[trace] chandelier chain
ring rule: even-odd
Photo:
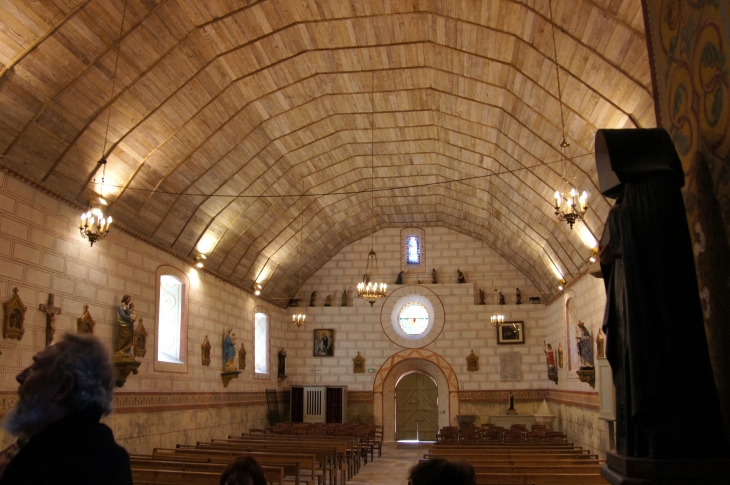
[[[111,102],[114,96],[115,87],[117,79],[117,72],[121,48],[122,42],[122,38],[127,8],[128,4],[128,0],[125,0],[118,39],[119,39],[117,46],[117,53],[115,61],[110,96],[110,103],[107,118],[105,133],[101,158],[104,159],[106,152],[106,148],[108,141],[108,137],[112,106]]]

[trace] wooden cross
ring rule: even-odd
[[[317,366],[315,365],[314,364],[312,368],[313,376],[313,384],[316,385],[316,378]]]
[[[47,323],[46,332],[46,346],[50,345],[53,341],[56,328],[56,316],[62,313],[62,308],[54,306],[55,295],[49,293],[47,304],[39,304],[39,310],[45,312],[47,316],[46,319]]]

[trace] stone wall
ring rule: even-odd
[[[129,443],[133,452],[150,452],[145,446],[166,446],[184,438],[206,439],[226,434],[221,431],[229,425],[237,430],[265,424],[266,408],[263,390],[276,387],[276,349],[283,345],[286,317],[283,310],[203,271],[199,271],[173,256],[112,226],[110,236],[91,247],[78,233],[78,218],[81,210],[6,174],[0,174],[0,300],[7,302],[16,286],[27,309],[23,340],[3,339],[0,360],[0,386],[1,414],[13,404],[17,387],[15,376],[32,362],[32,356],[45,347],[45,314],[38,310],[38,305],[46,302],[49,293],[55,293],[55,305],[63,309],[57,320],[57,337],[66,332],[76,332],[76,319],[81,316],[86,303],[96,323],[95,335],[111,349],[113,343],[116,308],[123,294],[130,294],[149,334],[146,353],[137,375],[130,376],[116,399],[124,411],[107,418],[121,443]],[[184,374],[154,371],[153,364],[156,302],[155,271],[163,264],[186,273],[190,281],[187,341],[188,372]],[[253,308],[263,307],[270,313],[272,377],[264,379],[253,379]],[[225,328],[233,328],[238,337],[236,349],[244,342],[247,350],[247,369],[224,389],[220,374],[222,367],[222,337]],[[200,345],[207,334],[212,345],[210,366],[201,366]]]

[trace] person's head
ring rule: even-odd
[[[239,456],[225,469],[221,476],[220,485],[267,485],[263,470],[257,461],[253,457],[247,456]]]
[[[103,416],[111,413],[114,384],[114,375],[109,353],[99,340],[92,336],[65,334],[59,342],[47,347],[33,357],[33,364],[22,371],[16,378],[20,385],[18,389],[18,400],[1,424],[5,430],[14,435],[23,434],[32,436],[51,424],[75,412],[86,411]]]
[[[436,458],[423,462],[419,463],[412,467],[409,472],[409,485],[476,485],[475,473],[472,465],[464,461],[451,461],[444,458]]]
[[[122,298],[121,303],[126,304],[128,305],[131,301],[131,296],[129,295],[124,295]]]

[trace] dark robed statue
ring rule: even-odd
[[[606,335],[606,355],[612,367],[616,389],[616,446],[618,453],[629,457],[668,458],[709,458],[728,455],[728,441],[725,433],[708,351],[690,237],[681,190],[684,183],[684,174],[670,137],[663,129],[599,130],[596,136],[596,161],[600,187],[605,196],[618,199],[610,211],[600,245],[600,258],[607,294],[603,331]]]

